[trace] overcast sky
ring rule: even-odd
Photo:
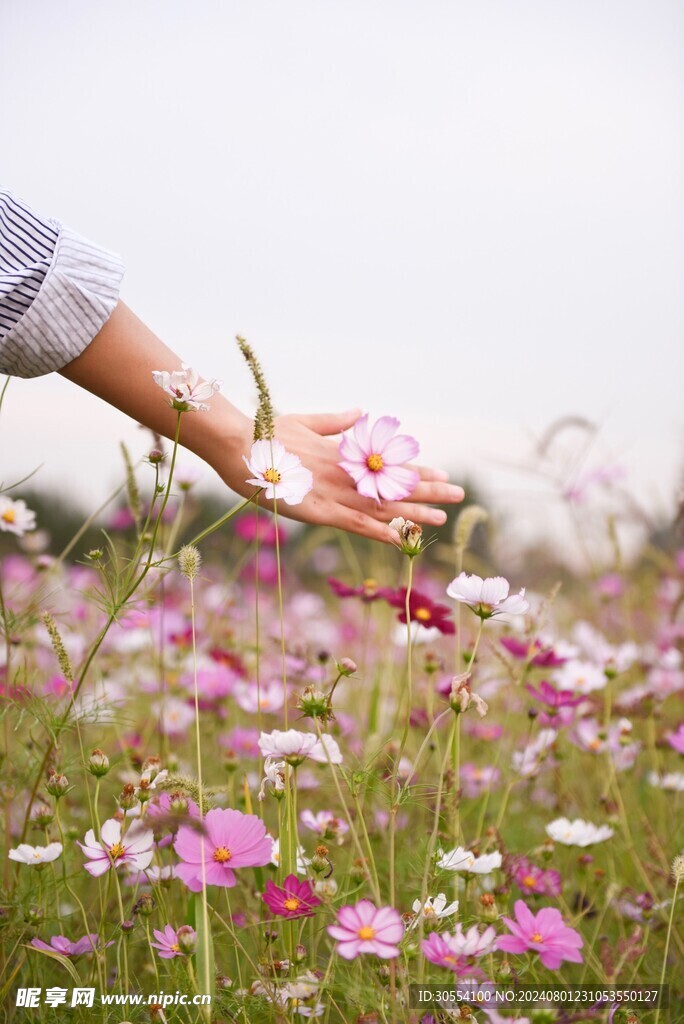
[[[634,490],[651,509],[672,507],[683,462],[683,128],[684,9],[678,0],[462,0],[269,2],[226,0],[4,0],[0,41],[2,182],[40,210],[123,255],[127,266],[122,296],[176,351],[206,375],[223,378],[228,397],[248,409],[253,389],[232,340],[237,331],[247,336],[261,357],[280,410],[305,411],[354,406],[397,416],[422,442],[426,457],[460,474],[478,472],[494,502],[514,501],[522,512],[535,486],[505,468],[526,458],[534,439],[558,416],[577,413],[602,425],[588,464],[616,459],[627,467]],[[8,480],[44,463],[37,480],[76,493],[91,508],[115,478],[118,438],[126,436],[142,452],[141,436],[123,418],[57,377],[12,383],[0,426],[1,478]]]

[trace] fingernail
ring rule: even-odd
[[[447,517],[446,513],[442,510],[436,510],[432,512],[430,519],[434,525],[443,525],[446,521]]]

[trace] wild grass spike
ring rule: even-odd
[[[274,435],[274,412],[268,387],[260,364],[246,340],[240,336],[236,336],[237,343],[248,365],[257,389],[258,397],[258,404],[254,422],[253,440],[272,439]]]

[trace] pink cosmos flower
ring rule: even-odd
[[[314,893],[312,883],[308,880],[299,880],[296,875],[290,874],[285,879],[282,886],[277,886],[271,879],[267,882],[265,891],[262,895],[262,899],[273,914],[289,919],[313,916],[316,907],[320,905],[321,901]]]
[[[83,867],[94,877],[104,874],[113,867],[118,868],[124,865],[130,869],[144,870],[152,862],[154,833],[139,821],[135,821],[122,837],[122,823],[115,819],[109,819],[101,826],[100,841],[96,840],[94,832],[91,828],[86,834],[84,843],[78,842],[88,861]]]
[[[34,948],[47,952],[56,953],[66,957],[75,957],[95,951],[98,947],[99,936],[92,932],[73,942],[62,935],[56,935],[51,937],[49,944],[38,938],[32,939],[31,944]],[[111,941],[105,944],[107,948],[115,943]]]
[[[313,486],[313,479],[311,471],[303,467],[298,456],[288,452],[280,442],[274,439],[262,439],[254,442],[251,449],[249,461],[244,455],[243,459],[251,475],[246,482],[262,489],[265,499],[282,499],[287,505],[295,505],[300,503]]]
[[[168,923],[163,931],[156,929],[152,932],[157,941],[150,944],[157,949],[159,957],[165,959],[170,959],[181,956],[188,955],[196,941],[196,932],[188,926],[183,926],[177,931]]]
[[[529,660],[530,664],[539,667],[557,667],[563,664],[567,659],[555,652],[552,646],[545,645],[541,640],[537,638],[530,642],[522,640],[515,636],[510,635],[501,638],[500,642],[513,657],[519,660]]]
[[[337,924],[327,927],[328,933],[338,942],[337,951],[344,959],[351,960],[362,954],[370,953],[384,959],[394,958],[400,955],[398,944],[404,935],[404,924],[398,912],[392,907],[377,908],[370,900],[363,900],[353,906],[349,905],[343,907],[338,911]]]
[[[464,795],[468,798],[477,798],[489,789],[493,789],[498,785],[501,773],[497,767],[489,766],[479,767],[469,762],[461,765],[460,779]]]
[[[301,812],[300,819],[303,825],[316,833],[323,839],[336,840],[338,844],[342,844],[344,835],[348,832],[349,827],[346,821],[338,817],[330,810],[319,811],[315,815],[311,810],[307,809]]]
[[[329,577],[327,581],[334,593],[340,598],[360,597],[364,603],[370,603],[381,598],[385,598],[393,592],[387,588],[380,587],[377,581],[371,578],[364,579],[360,585],[356,586],[347,585],[333,577]]]
[[[286,529],[280,524],[276,527],[272,517],[266,514],[249,513],[241,515],[237,520],[234,528],[236,535],[247,542],[253,542],[257,540],[261,545],[276,546],[276,539],[281,546],[287,539]]]
[[[396,501],[407,497],[415,488],[419,480],[417,472],[403,465],[418,455],[420,449],[417,441],[409,435],[396,435],[400,422],[390,416],[383,416],[370,428],[367,413],[357,420],[353,427],[343,433],[339,448],[341,459],[339,464],[354,480],[358,493],[378,501],[384,500]]]
[[[575,930],[565,925],[561,913],[557,909],[548,907],[542,908],[535,916],[522,900],[517,900],[514,907],[516,920],[504,917],[502,919],[512,934],[499,937],[496,943],[496,949],[511,953],[538,952],[542,965],[551,970],[558,970],[563,960],[582,964],[583,958],[579,951],[583,944],[582,936]]]
[[[667,741],[671,748],[681,754],[684,754],[684,722],[680,723],[676,731],[671,733],[666,737]]]
[[[236,886],[235,868],[267,865],[271,859],[273,840],[267,835],[265,824],[255,815],[249,815],[233,809],[218,808],[209,811],[203,819],[207,835],[203,837],[190,827],[180,826],[173,846],[181,861],[176,868],[176,873],[191,891],[198,892],[202,890],[202,861],[204,857],[206,884],[227,887]]]
[[[514,858],[511,866],[515,883],[523,893],[543,895],[556,897],[561,893],[562,885],[562,878],[560,873],[553,869],[543,869],[532,863],[524,856]]]
[[[460,922],[453,933],[445,932],[440,933],[434,932],[422,943],[423,954],[431,962],[451,970],[456,974],[461,975],[466,972],[473,973],[472,960],[487,955],[496,948],[496,930],[490,925],[480,934],[477,926],[473,926],[464,933]]]

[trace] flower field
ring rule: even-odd
[[[2,496],[1,630],[3,867],[0,903],[1,999],[6,1020],[321,1022],[555,1021],[674,1022],[682,1019],[684,827],[684,554],[674,546],[624,565],[606,563],[565,587],[532,588],[520,569],[509,583],[506,566],[470,549],[485,510],[467,505],[438,545],[410,521],[395,521],[396,546],[359,544],[323,528],[298,532],[271,512],[243,502],[204,530],[194,523],[190,483],[175,475],[176,448],[127,473],[127,504],[107,520],[99,547],[85,549],[78,535],[65,553],[49,555],[30,539],[36,523],[25,503]],[[348,471],[371,498],[395,495],[411,471],[398,468],[414,451],[390,422],[375,445],[366,422],[343,441]],[[294,504],[309,485],[304,468],[265,433],[246,460],[250,484]],[[490,996],[523,987],[593,990],[583,1003],[505,1005]],[[613,993],[670,984],[669,1005],[658,1009]],[[166,376],[161,382],[182,416],[192,411],[192,393]],[[472,998],[428,1006],[423,991],[469,990]],[[144,1004],[103,1005],[101,994],[159,996]],[[92,1007],[74,992],[95,989]],[[184,995],[186,1003],[164,1001],[163,994]]]

